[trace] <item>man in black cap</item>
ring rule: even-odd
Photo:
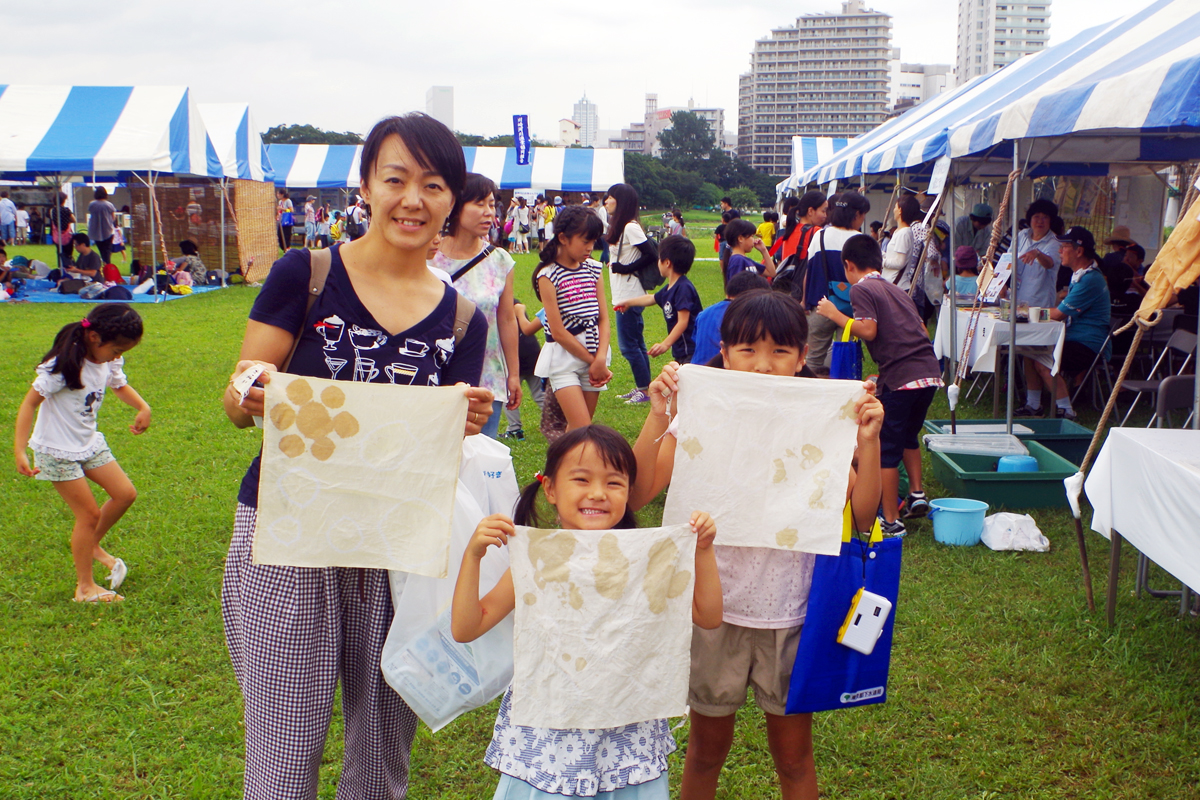
[[[981,261],[986,254],[990,238],[993,215],[992,207],[985,203],[976,203],[969,214],[958,218],[955,223],[955,247],[966,245],[974,248]]]
[[[1052,357],[1023,348],[1017,348],[1025,357],[1025,370],[1027,385],[1027,403],[1014,412],[1014,416],[1041,416],[1041,387],[1054,387],[1056,407],[1054,416],[1072,420],[1076,418],[1064,373],[1077,374],[1085,372],[1103,349],[1105,358],[1111,358],[1111,345],[1107,340],[1111,318],[1111,302],[1107,282],[1099,269],[1094,237],[1086,228],[1075,226],[1056,238],[1060,246],[1061,263],[1073,272],[1066,295],[1057,308],[1050,309],[1051,320],[1068,322],[1058,375],[1051,377]]]

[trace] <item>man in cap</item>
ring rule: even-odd
[[[1085,227],[1074,226],[1057,238],[1060,248],[1061,263],[1072,271],[1071,281],[1066,295],[1057,308],[1049,310],[1052,321],[1068,321],[1059,372],[1051,377],[1052,356],[1023,348],[1017,348],[1025,357],[1027,403],[1014,412],[1014,416],[1041,416],[1041,387],[1054,387],[1056,417],[1074,420],[1076,415],[1070,400],[1070,388],[1064,374],[1078,375],[1087,371],[1100,352],[1106,359],[1111,357],[1111,344],[1107,341],[1111,317],[1111,302],[1107,282],[1099,269],[1094,237]]]
[[[993,209],[986,203],[976,203],[972,209],[969,215],[962,216],[955,223],[955,247],[962,245],[972,246],[981,260],[986,254],[990,238],[993,215]]]

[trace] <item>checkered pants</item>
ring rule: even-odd
[[[393,614],[388,575],[384,570],[333,568],[324,569],[253,565],[250,558],[257,509],[238,504],[222,589],[222,611],[228,648],[244,701],[246,760],[244,797],[250,800],[295,800],[316,798],[320,767],[338,679],[342,681],[345,745],[344,763],[337,789],[338,800],[396,799],[406,797],[410,751],[418,721],[414,713],[384,681],[379,662]]]

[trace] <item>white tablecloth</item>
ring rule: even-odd
[[[1086,494],[1094,509],[1092,529],[1110,538],[1113,529],[1151,560],[1192,589],[1200,593],[1200,430],[1112,428],[1085,483]]]
[[[970,368],[979,372],[994,372],[997,349],[1009,343],[1009,322],[999,319],[991,314],[985,312],[980,314],[968,360]],[[1017,347],[1045,347],[1046,360],[1052,374],[1058,374],[1066,328],[1063,322],[1043,322],[1039,323],[1017,323]],[[940,358],[951,356],[949,342],[950,338],[949,305],[943,302],[934,341],[935,354]],[[958,310],[956,324],[957,345],[954,351],[956,359],[961,356],[971,316],[970,311]]]

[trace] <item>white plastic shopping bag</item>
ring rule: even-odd
[[[511,514],[519,492],[508,447],[479,434],[465,439],[452,523],[448,576],[438,579],[400,572],[390,573],[395,616],[380,661],[385,680],[433,731],[437,731],[462,714],[486,704],[505,691],[513,676],[513,619],[512,614],[474,642],[464,644],[453,641],[450,630],[450,608],[462,556],[480,519],[493,513]],[[509,567],[509,554],[505,548],[490,548],[480,565],[481,595],[490,590]]]
[[[1019,550],[1045,552],[1050,551],[1050,542],[1040,531],[1034,519],[1028,514],[998,513],[985,517],[981,541],[992,550]]]

